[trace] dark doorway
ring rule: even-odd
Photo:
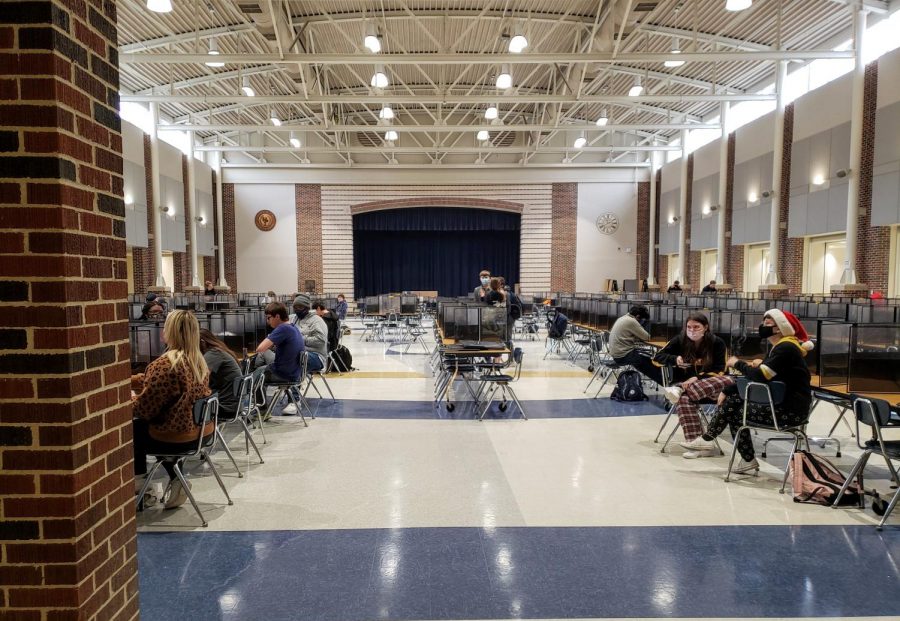
[[[511,286],[519,280],[520,238],[520,214],[471,208],[422,207],[376,211],[353,216],[355,297],[408,290],[436,290],[442,296],[467,295],[478,285],[478,273],[484,268],[496,275],[502,275]]]

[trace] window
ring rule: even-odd
[[[745,246],[745,274],[744,291],[748,293],[757,292],[760,286],[765,283],[766,278],[769,268],[769,244],[760,244],[758,245],[749,245]]]
[[[816,237],[810,238],[808,246],[806,281],[805,292],[814,294],[829,293],[831,286],[839,283],[843,272],[846,246],[846,241],[843,235],[838,236]]]

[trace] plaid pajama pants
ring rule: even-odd
[[[686,441],[690,441],[701,435],[703,431],[701,423],[699,401],[714,399],[727,387],[735,383],[733,378],[726,375],[720,376],[708,376],[691,383],[686,386],[679,400],[675,406],[674,411],[678,417]]]

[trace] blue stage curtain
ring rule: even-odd
[[[503,275],[511,286],[519,280],[520,214],[465,208],[433,207],[387,210],[354,215],[354,276],[356,297],[408,290],[437,290],[441,296],[469,295],[478,283],[478,272],[488,268],[494,275]]]

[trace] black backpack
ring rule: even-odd
[[[568,318],[562,313],[556,312],[554,317],[548,324],[548,336],[551,338],[562,338],[566,331],[568,322]]]
[[[509,300],[509,314],[510,318],[514,321],[522,317],[522,304],[520,300],[516,294],[510,291],[508,292]]]
[[[340,372],[347,372],[352,370],[352,356],[349,350],[346,346],[340,345],[334,350],[335,366]]]
[[[621,373],[618,377],[617,383],[609,397],[613,400],[625,402],[644,401],[648,399],[643,390],[640,372],[633,370],[628,370]]]

